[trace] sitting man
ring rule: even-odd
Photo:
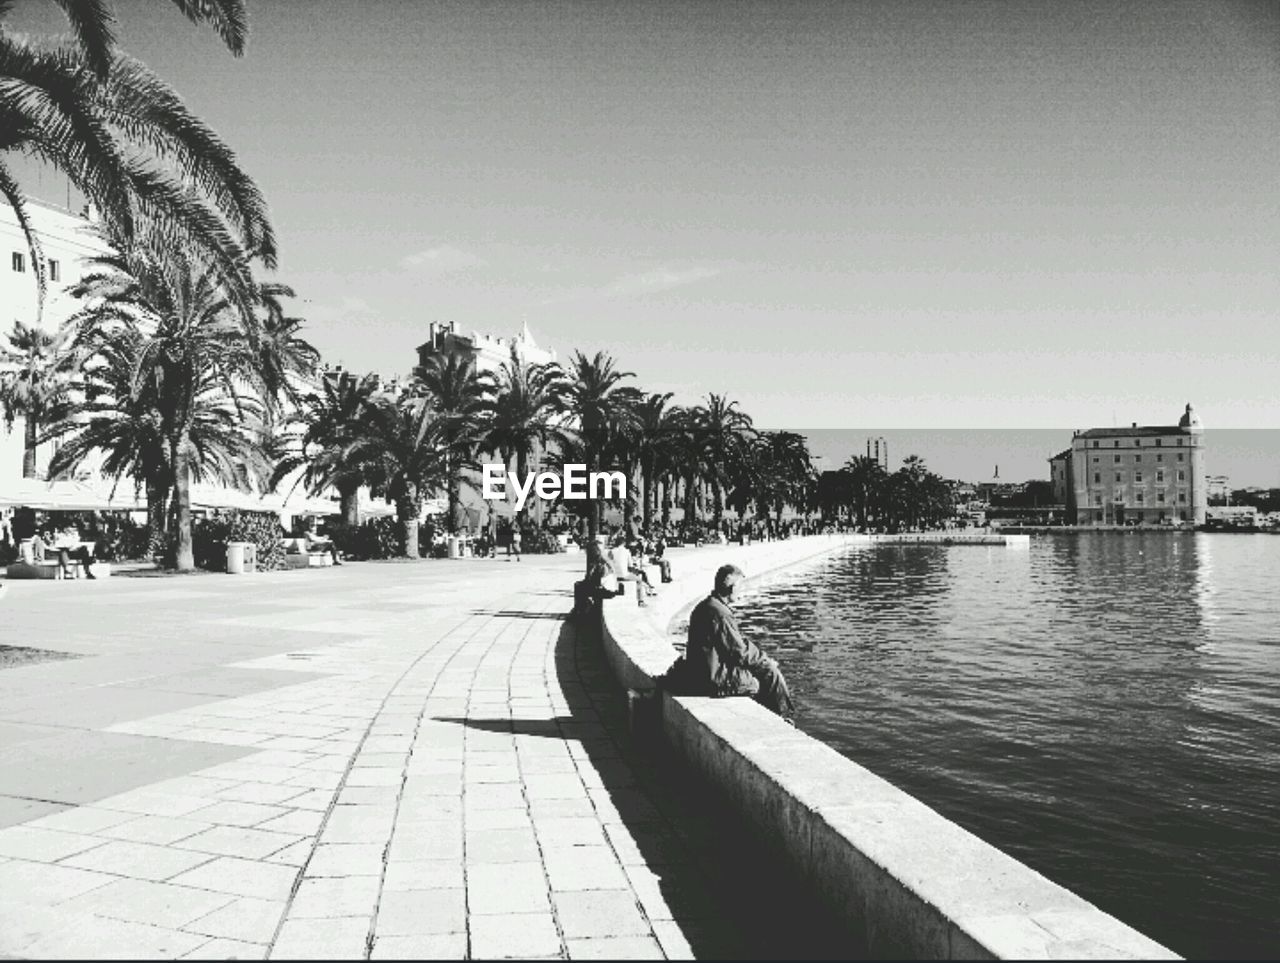
[[[341,565],[342,562],[334,542],[331,537],[319,531],[317,527],[305,532],[306,549],[308,553],[322,553],[327,552],[331,555],[332,565]]]
[[[651,541],[646,542],[646,548],[649,552],[650,562],[660,568],[661,580],[664,584],[672,582],[671,564],[669,560],[665,558],[666,541],[663,534],[659,533],[655,542]]]
[[[749,695],[762,705],[789,721],[793,711],[793,703],[785,680],[776,661],[743,636],[732,608],[737,585],[744,575],[735,565],[723,565],[716,572],[713,592],[695,607],[690,618],[686,654],[688,678],[697,693],[718,696]]]
[[[611,563],[605,555],[596,541],[589,541],[586,548],[587,562],[587,570],[585,578],[574,585],[574,615],[579,621],[583,620],[598,609],[599,605],[605,600],[623,595],[625,591],[621,586]]]
[[[71,560],[75,560],[82,565],[85,576],[90,579],[96,579],[90,568],[94,560],[92,546],[82,542],[79,532],[69,526],[56,533],[49,546],[56,551],[64,578],[72,578]]]

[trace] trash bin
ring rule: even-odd
[[[256,544],[248,542],[228,542],[226,567],[228,574],[243,574],[256,572]]]
[[[448,538],[448,557],[452,559],[461,558],[461,541],[458,535],[450,535]]]

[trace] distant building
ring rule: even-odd
[[[1203,525],[1206,519],[1207,497],[1203,427],[1190,403],[1176,426],[1140,426],[1134,423],[1129,428],[1095,428],[1074,433],[1071,447],[1049,459],[1055,501],[1062,492],[1068,517],[1078,525],[1183,523]]]
[[[474,331],[468,335],[460,332],[456,320],[444,323],[432,322],[428,326],[429,340],[417,348],[418,364],[414,369],[416,374],[434,356],[462,353],[473,358],[478,371],[493,373],[510,360],[512,345],[516,348],[527,364],[544,364],[556,361],[555,352],[542,349],[535,342],[526,322],[519,333],[510,338],[499,337]]]

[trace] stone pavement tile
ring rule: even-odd
[[[406,812],[417,820],[427,819],[460,819],[464,809],[464,802],[462,796],[423,796],[415,793],[405,792],[401,797],[399,809],[402,821]]]
[[[289,919],[315,919],[357,916],[367,919],[371,916],[378,901],[380,878],[365,876],[347,876],[349,877],[304,878],[289,909]]]
[[[269,819],[283,815],[289,811],[285,808],[259,803],[228,801],[220,801],[192,813],[192,817],[210,823],[226,826],[252,827]]]
[[[465,932],[458,933],[414,936],[380,936],[376,938],[370,958],[374,960],[463,960],[467,958],[467,937]]]
[[[521,782],[521,768],[514,760],[511,764],[494,765],[474,764],[468,763],[460,781],[464,782],[469,789],[476,784],[517,783]],[[450,779],[459,779],[456,775]]]
[[[274,736],[258,744],[259,748],[270,750],[282,750],[312,752],[323,742],[319,738],[306,738],[299,736]]]
[[[65,926],[47,934],[23,948],[23,956],[30,959],[170,959],[179,957],[207,943],[207,937],[156,926],[105,918],[94,918],[91,924]]]
[[[331,919],[287,919],[270,951],[270,959],[297,960],[348,960],[365,958],[370,920],[368,916]]]
[[[281,750],[270,750],[254,753],[244,758],[244,764],[249,765],[273,768],[294,768],[311,761],[314,757],[309,753]]]
[[[277,780],[280,784],[333,791],[337,790],[342,781],[343,773],[339,771],[334,772],[312,769],[295,769],[291,770],[279,770],[281,777]]]
[[[91,835],[35,828],[22,825],[0,829],[0,856],[44,862],[55,862],[77,853],[81,853],[103,844],[104,840]]]
[[[571,774],[579,771],[572,757],[567,754],[557,756],[549,756],[533,754],[522,754],[520,762],[520,768],[525,775],[540,774],[544,775],[555,774]],[[588,772],[581,773],[584,783],[588,778]]]
[[[550,907],[547,884],[541,863],[518,864],[481,864],[467,867],[468,906],[471,914],[503,914],[548,912]]]
[[[468,786],[464,799],[465,808],[469,810],[500,809],[514,808],[523,804],[524,797],[519,784],[503,783],[492,784],[481,783]]]
[[[476,810],[469,812],[466,816],[466,825],[468,832],[492,829],[510,829],[529,828],[533,827],[533,823],[526,808],[522,805],[518,808],[483,810]]]
[[[334,794],[333,790],[317,789],[304,790],[301,795],[292,797],[288,801],[288,805],[292,808],[323,812],[328,810],[334,801]]]
[[[362,752],[375,753],[387,753],[396,754],[403,758],[408,754],[412,747],[413,739],[412,735],[371,735],[366,739],[362,748]]]
[[[393,768],[384,767],[380,768],[353,768],[347,776],[345,785],[353,787],[400,787],[404,781],[403,766],[398,766]]]
[[[600,846],[606,844],[605,829],[600,822],[593,817],[546,817],[539,820],[534,824],[539,843],[544,847],[561,848],[568,846]]]
[[[309,791],[302,787],[250,782],[242,782],[233,784],[216,792],[218,799],[243,803],[282,804],[304,794]]]
[[[460,887],[464,886],[464,865],[456,860],[436,860],[388,861],[383,881],[384,893]]]
[[[384,844],[391,834],[395,821],[395,810],[393,806],[338,805],[331,811],[327,822],[321,832],[321,841],[325,843],[373,843]]]
[[[552,894],[556,914],[566,939],[614,936],[648,936],[652,931],[648,922],[644,917],[631,890],[561,891]]]
[[[515,912],[502,915],[472,915],[469,919],[471,939],[471,954],[474,959],[501,959],[506,958],[525,959],[541,956],[558,956],[561,952],[561,942],[552,915],[548,912],[523,913]]]
[[[569,960],[660,960],[667,959],[659,942],[655,937],[636,937],[610,937],[583,939],[568,939],[566,943]]]
[[[265,959],[268,948],[266,944],[258,944],[222,938],[215,938],[181,957],[181,959],[198,960],[258,960]]]
[[[345,772],[350,760],[346,753],[326,754],[319,756],[298,767],[300,769],[339,772]]]
[[[465,931],[467,915],[463,888],[384,892],[379,902],[375,931],[378,936],[440,935]]]
[[[307,837],[263,858],[264,862],[280,864],[297,867],[303,866],[311,856],[314,844],[314,838]]]
[[[463,790],[463,779],[461,773],[457,773],[426,775],[411,773],[405,781],[405,790],[418,795],[429,796],[454,796],[461,795]]]
[[[283,833],[298,836],[312,836],[318,833],[324,818],[324,813],[306,810],[292,810],[281,815],[257,824],[256,829]]]
[[[567,799],[529,799],[528,809],[536,824],[546,818],[575,817],[584,817],[597,818],[597,811],[588,797]]]
[[[405,765],[405,755],[401,753],[388,753],[361,751],[355,758],[353,762],[353,769],[376,768],[383,768],[401,770]]]
[[[96,834],[107,828],[138,818],[135,814],[97,808],[90,806],[81,806],[44,816],[24,823],[26,827],[77,833]]]
[[[396,825],[389,852],[389,859],[397,861],[439,859],[463,859],[463,836],[460,824],[452,820],[409,822],[402,820]]]
[[[97,835],[118,840],[147,843],[163,846],[191,836],[197,833],[212,828],[209,823],[183,818],[175,818],[159,816],[135,816],[126,822],[106,827],[96,831]]]
[[[401,788],[399,784],[384,786],[354,786],[347,784],[339,793],[337,799],[338,805],[394,806],[400,795]]]
[[[511,829],[490,829],[468,832],[465,841],[466,862],[470,863],[493,863],[536,862],[540,856],[537,842],[531,828],[515,828]]]
[[[138,879],[122,879],[68,901],[66,905],[69,909],[126,921],[176,929],[228,904],[233,898],[227,894],[193,889],[183,886]]]
[[[284,784],[297,775],[298,770],[280,767],[255,765],[240,761],[236,761],[206,768],[200,771],[199,775],[237,782],[258,782],[270,784]]]
[[[239,896],[281,901],[288,899],[299,872],[296,867],[229,857],[220,857],[172,879],[171,883]]]
[[[254,859],[262,859],[299,841],[302,837],[297,834],[285,834],[235,826],[217,826],[172,844],[175,848],[205,853]]]
[[[185,931],[208,936],[252,943],[269,944],[273,938],[287,905],[284,901],[264,900],[246,897],[237,899],[218,909],[183,926]]]
[[[111,873],[140,880],[164,881],[209,861],[212,857],[208,854],[143,843],[124,841],[105,841],[104,845],[62,861],[61,866]]]
[[[416,752],[410,758],[408,769],[410,775],[436,775],[461,773],[463,769],[462,760],[452,759],[434,759],[423,757]]]
[[[543,859],[552,891],[628,889],[629,885],[627,877],[611,848],[604,846],[574,846],[545,849]]]
[[[306,865],[305,876],[312,877],[379,876],[383,873],[383,855],[387,844],[338,844],[320,843]]]
[[[17,860],[9,860],[0,865],[0,908],[38,898],[42,904],[54,904],[80,895],[118,880],[117,876],[65,866]]]

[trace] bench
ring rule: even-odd
[[[10,579],[27,579],[60,580],[64,579],[60,563],[54,559],[41,562],[18,561],[6,566],[6,577]],[[99,561],[92,563],[91,569],[95,578],[102,578],[111,576],[111,567],[109,563]],[[84,577],[81,564],[76,562],[71,565],[71,580]]]

